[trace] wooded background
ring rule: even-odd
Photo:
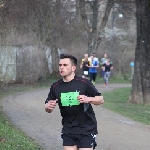
[[[77,57],[80,63],[84,53],[88,53],[95,52],[99,60],[103,55],[104,53],[108,53],[108,55],[113,62],[114,68],[113,75],[130,74],[131,70],[129,62],[134,61],[134,56],[136,41],[135,7],[134,3],[124,3],[121,1],[117,3],[106,0],[93,1],[77,0],[63,0],[65,1],[57,0],[43,0],[45,1],[37,0],[6,0],[1,2],[0,37],[1,52],[10,49],[13,51],[17,48],[14,55],[16,60],[16,74],[13,78],[18,82],[29,83],[35,82],[39,78],[46,76],[47,72],[54,73],[58,73],[58,50],[62,49],[67,53],[71,53]],[[3,66],[3,76],[1,72],[1,79],[6,79],[10,65],[0,61],[0,65]],[[49,53],[51,56],[51,63],[45,54],[49,46]],[[52,64],[48,69],[48,62]],[[124,16],[119,17],[119,13]],[[12,74],[8,77],[11,79]],[[80,71],[78,67],[78,74]],[[2,53],[0,57],[3,57]],[[4,59],[9,58],[10,56]]]
[[[78,63],[82,59],[84,53],[88,53],[95,52],[97,57],[100,59],[106,52],[114,65],[114,69],[112,72],[112,76],[119,77],[125,76],[131,74],[130,62],[135,62],[135,68],[132,86],[132,90],[130,102],[137,103],[150,103],[150,59],[148,59],[150,55],[149,50],[150,44],[149,40],[150,22],[150,0],[43,0],[0,0],[0,76],[1,82],[5,83],[9,80],[13,82],[20,82],[26,84],[33,84],[42,78],[46,78],[50,74],[58,74],[58,68],[59,54],[63,52],[74,54],[78,59]],[[78,66],[77,73],[80,75],[81,71]]]

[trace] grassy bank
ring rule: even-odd
[[[0,149],[3,150],[42,150],[42,148],[40,148],[36,142],[30,138],[24,133],[22,132],[11,124],[1,113],[0,115]]]
[[[103,95],[105,98],[105,102],[103,106],[104,107],[110,110],[123,115],[133,119],[136,121],[141,122],[145,124],[146,124],[150,125],[150,107],[149,105],[145,105],[139,104],[141,105],[127,103],[128,99],[130,94],[131,88],[121,88],[105,93],[103,93]]]

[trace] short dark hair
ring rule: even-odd
[[[69,58],[71,61],[73,65],[77,66],[77,60],[73,55],[69,54],[60,54],[60,59],[62,59]]]
[[[91,56],[95,56],[95,55],[94,51],[92,54],[91,52]]]

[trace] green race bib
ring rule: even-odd
[[[61,93],[61,100],[62,106],[68,106],[79,105],[80,104],[78,100],[77,99],[78,94],[79,96],[79,92],[70,92],[66,93]]]

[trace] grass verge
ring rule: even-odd
[[[131,91],[131,88],[121,88],[111,91],[102,93],[105,98],[105,104],[104,102],[103,107],[115,112],[123,115],[133,119],[134,120],[145,124],[150,125],[150,105],[145,105],[141,104],[137,105],[138,104],[132,104],[127,102]]]
[[[0,116],[0,149],[3,150],[42,150],[42,149],[35,141],[30,138],[24,133],[22,132],[11,124],[1,113]]]

